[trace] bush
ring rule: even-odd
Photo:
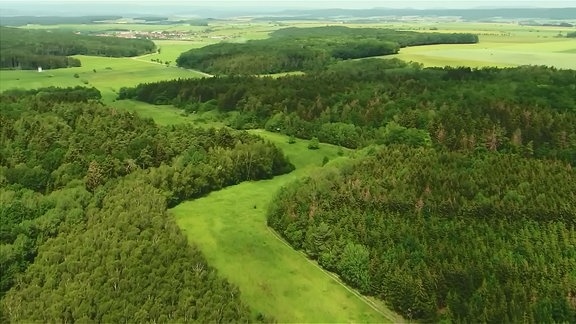
[[[319,141],[317,137],[313,137],[310,141],[308,145],[308,149],[312,150],[316,150],[320,148],[319,145]]]

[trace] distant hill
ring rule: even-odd
[[[64,24],[90,24],[97,23],[101,21],[114,20],[122,18],[121,16],[85,16],[73,17],[51,16],[16,16],[12,17],[2,17],[0,21],[0,25],[5,26],[15,26],[15,27],[28,25],[29,24],[45,25]]]
[[[217,6],[195,1],[186,2],[167,0],[156,4],[146,1],[136,2],[124,0],[119,0],[112,5],[103,5],[95,1],[71,1],[58,3],[39,0],[34,1],[28,0],[25,5],[23,1],[5,0],[0,6],[0,25],[13,25],[6,22],[7,16],[55,16],[66,17],[89,16],[110,16],[121,15],[125,17],[174,16],[187,16],[197,18],[227,18],[243,16],[258,17],[265,20],[275,19],[282,20],[297,17],[309,19],[347,17],[362,18],[391,16],[395,17],[408,16],[455,16],[467,20],[483,20],[497,17],[507,19],[543,19],[560,20],[576,18],[576,7],[560,8],[507,8],[445,9],[409,9],[387,8],[341,9],[334,8],[322,9],[288,9],[286,8],[305,7],[307,5],[286,3],[280,7],[266,2],[256,5],[254,1],[241,2],[225,1],[230,4]]]
[[[287,10],[279,13],[282,17],[291,18],[297,17],[314,19],[323,18],[344,18],[348,17],[355,18],[386,17],[400,17],[411,16],[432,17],[436,16],[441,17],[459,17],[466,20],[482,20],[498,18],[509,19],[540,19],[563,20],[576,18],[576,7],[572,8],[535,8],[483,9],[402,9],[383,8],[363,9],[329,9],[307,10]],[[272,18],[282,20],[277,16],[275,17],[265,17],[259,18],[264,20]]]

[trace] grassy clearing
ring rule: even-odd
[[[218,269],[220,273],[239,286],[244,300],[252,309],[255,314],[260,312],[274,317],[280,322],[398,322],[403,320],[379,302],[372,303],[341,284],[336,278],[320,269],[317,265],[279,239],[266,225],[266,210],[275,193],[280,187],[288,182],[311,173],[321,172],[321,166],[324,156],[334,159],[338,158],[339,148],[322,144],[320,150],[312,151],[307,149],[307,141],[300,140],[294,144],[288,144],[288,137],[259,130],[254,132],[278,144],[288,155],[298,168],[295,172],[269,180],[254,182],[246,182],[211,194],[206,197],[184,203],[171,210],[180,226],[191,241],[198,245],[210,263]]]
[[[191,41],[181,40],[183,41],[175,40],[156,40],[155,42],[160,51],[160,53],[151,54],[144,59],[150,60],[153,59],[159,59],[164,62],[167,61],[172,62],[172,64],[175,64],[176,60],[180,55],[182,53],[195,48],[199,48],[215,42],[206,40]]]

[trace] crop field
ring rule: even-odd
[[[403,320],[380,303],[375,303],[368,300],[342,285],[335,277],[325,272],[299,252],[295,251],[276,236],[266,225],[266,211],[277,190],[288,182],[311,173],[321,172],[321,164],[324,156],[333,159],[346,159],[338,156],[338,147],[322,144],[320,150],[314,151],[307,149],[307,141],[300,140],[294,144],[288,144],[287,136],[261,131],[254,131],[280,146],[297,166],[297,170],[289,174],[269,180],[254,182],[247,182],[212,193],[206,197],[183,203],[171,210],[175,216],[179,225],[185,232],[189,239],[197,244],[209,261],[213,265],[228,279],[239,286],[244,300],[253,310],[273,317],[280,322],[398,322]]]

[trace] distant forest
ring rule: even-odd
[[[244,76],[166,81],[120,89],[120,99],[129,98],[157,104],[173,104],[189,112],[217,109],[223,112],[241,112],[230,121],[231,126],[239,129],[262,128],[308,139],[315,137],[321,141],[353,148],[376,144],[404,143],[413,146],[437,146],[453,151],[473,151],[484,150],[515,153],[527,156],[562,159],[576,166],[576,71],[530,66],[508,69],[486,68],[481,69],[459,68],[424,68],[397,60],[370,59],[339,63],[322,72],[278,78]]]
[[[252,40],[244,44],[220,43],[184,52],[177,60],[177,64],[182,67],[196,69],[209,73],[219,75],[240,74],[244,75],[265,74],[296,71],[313,71],[322,69],[336,61],[386,55],[396,54],[402,47],[435,44],[478,43],[478,36],[473,34],[418,33],[414,32],[369,28],[349,28],[341,26],[333,26],[317,28],[287,28],[272,32],[269,39],[261,40]]]
[[[0,45],[0,69],[36,69],[40,67],[47,69],[53,69],[80,66],[82,62],[69,56],[76,55],[86,55],[116,57],[128,57],[141,55],[155,51],[156,47],[152,41],[140,39],[124,39],[109,37],[104,37],[77,35],[71,32],[58,31],[34,30],[6,27],[0,27],[0,37],[2,41]]]

